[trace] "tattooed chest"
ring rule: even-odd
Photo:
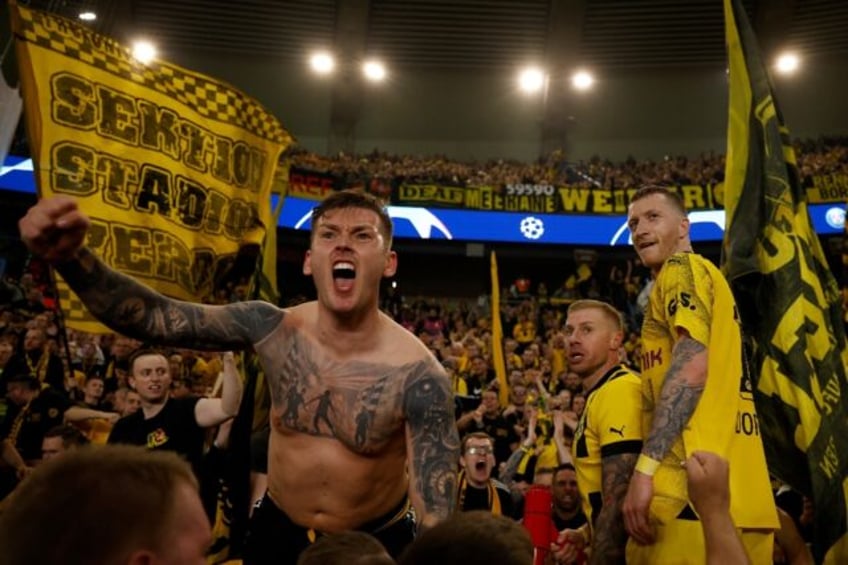
[[[277,390],[272,417],[275,428],[284,433],[288,430],[317,436],[332,437],[340,441],[353,451],[363,453],[376,453],[403,430],[404,422],[401,406],[400,391],[389,374],[382,377],[347,375],[343,378],[333,375],[305,374],[292,378],[280,378],[276,384]]]

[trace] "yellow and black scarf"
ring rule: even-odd
[[[493,515],[502,515],[501,503],[498,495],[496,489],[494,482],[490,479],[487,483],[488,497],[488,506]],[[459,482],[457,498],[457,505],[456,510],[461,511],[463,510],[468,484],[464,469],[458,475]]]
[[[10,442],[11,445],[16,445],[17,439],[22,428],[24,422],[30,410],[32,402],[39,396],[37,390],[16,416],[12,424],[9,434],[6,439]]]

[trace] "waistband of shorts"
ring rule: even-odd
[[[356,528],[359,531],[374,534],[386,529],[403,520],[409,514],[411,507],[411,502],[408,496],[405,496],[400,502],[384,515],[375,519],[365,523]]]

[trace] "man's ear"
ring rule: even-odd
[[[307,276],[312,276],[311,257],[311,251],[307,250],[304,258],[303,269],[303,274]]]
[[[690,230],[690,221],[688,216],[684,215],[680,223],[678,231],[680,239],[682,239],[689,236]]]
[[[398,263],[397,254],[395,251],[389,251],[387,255],[386,261],[383,273],[383,278],[389,278],[395,275],[397,268]]]

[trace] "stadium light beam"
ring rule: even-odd
[[[326,75],[331,73],[335,68],[335,60],[331,54],[326,52],[317,52],[310,57],[310,66],[315,73],[321,75]]]
[[[79,13],[78,18],[83,21],[89,22],[97,20],[97,14],[92,11],[84,11]]]
[[[132,47],[132,56],[137,60],[143,64],[147,64],[157,57],[158,51],[154,44],[146,40],[137,40]]]
[[[571,79],[572,86],[577,90],[584,91],[591,89],[595,83],[595,79],[593,75],[587,71],[583,70],[575,72]]]
[[[524,92],[530,94],[538,92],[543,88],[545,80],[545,75],[543,71],[536,67],[529,67],[519,72],[518,80],[519,88]]]
[[[364,75],[370,82],[380,82],[384,80],[387,74],[385,66],[380,62],[375,60],[365,61],[362,68]]]
[[[790,75],[795,73],[798,69],[800,65],[800,58],[794,53],[788,52],[782,54],[777,58],[775,66],[778,73],[785,75]]]

